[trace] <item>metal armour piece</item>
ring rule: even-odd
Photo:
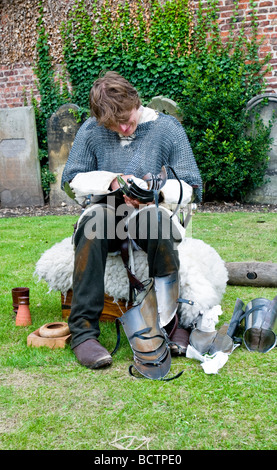
[[[266,353],[276,346],[277,337],[276,339],[277,329],[277,296],[271,301],[264,298],[257,298],[248,303],[245,310],[245,330],[243,338],[246,348],[250,351],[256,351]]]
[[[237,298],[233,313],[228,329],[227,334],[232,338],[234,337],[237,329],[238,328],[242,318],[244,317],[244,307],[245,307],[244,303],[241,299]]]
[[[151,173],[147,173],[143,178],[147,182],[148,188],[148,190],[161,190],[161,189],[165,184],[167,180],[167,172],[165,166],[161,167],[161,172],[157,175],[152,175]]]
[[[179,277],[177,271],[166,276],[160,277],[155,277],[155,287],[158,305],[159,321],[161,327],[166,326],[173,318],[177,311],[178,306],[179,290]]]
[[[190,344],[202,355],[207,353],[212,355],[219,351],[229,354],[233,351],[234,343],[233,338],[240,322],[242,317],[244,316],[244,303],[239,299],[237,299],[232,317],[230,323],[231,324],[224,323],[219,330],[209,331],[204,331],[197,328],[191,331],[190,338]]]
[[[144,292],[144,296],[141,302],[126,312],[119,319],[122,325],[131,347],[134,355],[134,367],[144,376],[151,379],[161,379],[167,374],[171,366],[171,358],[170,351],[163,333],[159,325],[157,309],[157,302],[153,279],[151,279]]]
[[[207,353],[212,355],[219,351],[229,354],[233,351],[233,341],[231,337],[227,333],[228,328],[229,324],[224,324],[220,329],[210,332],[200,330],[196,328],[191,332],[190,337],[190,344],[202,355]]]
[[[129,197],[137,199],[143,203],[152,202],[155,198],[155,192],[159,193],[161,189],[165,184],[167,180],[167,175],[166,168],[163,166],[160,173],[158,175],[154,175],[148,172],[143,178],[147,183],[148,189],[144,189],[137,185],[132,179],[128,179],[129,186],[121,176],[117,176],[117,180],[123,193]]]

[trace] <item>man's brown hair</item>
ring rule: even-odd
[[[116,72],[110,71],[107,71],[104,76],[98,78],[91,89],[89,98],[91,115],[96,117],[99,124],[109,127],[118,122],[123,123],[128,121],[131,111],[140,107],[141,103],[138,93],[136,90],[126,79]]]

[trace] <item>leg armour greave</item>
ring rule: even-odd
[[[140,295],[142,298],[139,303],[125,313],[118,319],[122,325],[131,347],[134,355],[134,366],[140,374],[151,379],[162,379],[169,372],[171,365],[171,356],[165,333],[160,326],[159,322],[157,300],[154,284],[154,280],[150,279],[145,289]]]
[[[274,348],[276,344],[277,322],[277,295],[272,301],[262,298],[257,298],[248,303],[245,310],[245,330],[243,338],[245,345],[249,351],[258,351],[264,353]]]
[[[163,327],[169,324],[174,317],[177,311],[178,306],[179,290],[179,279],[178,272],[176,271],[166,276],[160,277],[155,277],[155,286],[158,308],[160,326]]]

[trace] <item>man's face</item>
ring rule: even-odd
[[[132,135],[135,131],[137,127],[141,113],[141,109],[133,109],[130,114],[129,119],[125,122],[121,122],[115,123],[111,126],[109,126],[109,129],[118,133],[126,137],[128,137]]]

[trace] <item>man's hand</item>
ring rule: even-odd
[[[125,202],[127,206],[131,206],[135,208],[140,208],[138,207],[143,205],[138,199],[134,199],[129,197],[125,195],[123,195],[124,199]]]
[[[118,182],[117,177],[112,181],[110,186],[112,191],[113,191],[119,188],[120,186]],[[136,177],[133,175],[121,175],[122,179],[128,184],[128,181],[126,180],[131,179]]]
[[[126,205],[131,206],[135,208],[139,208],[139,206],[142,206],[152,204],[153,202],[145,204],[143,204],[140,200],[132,198],[126,195],[123,195]],[[120,186],[116,177],[112,182],[110,186],[111,190],[113,191],[119,188]],[[121,175],[122,179],[128,184],[128,179],[132,179],[136,177],[133,175]]]

